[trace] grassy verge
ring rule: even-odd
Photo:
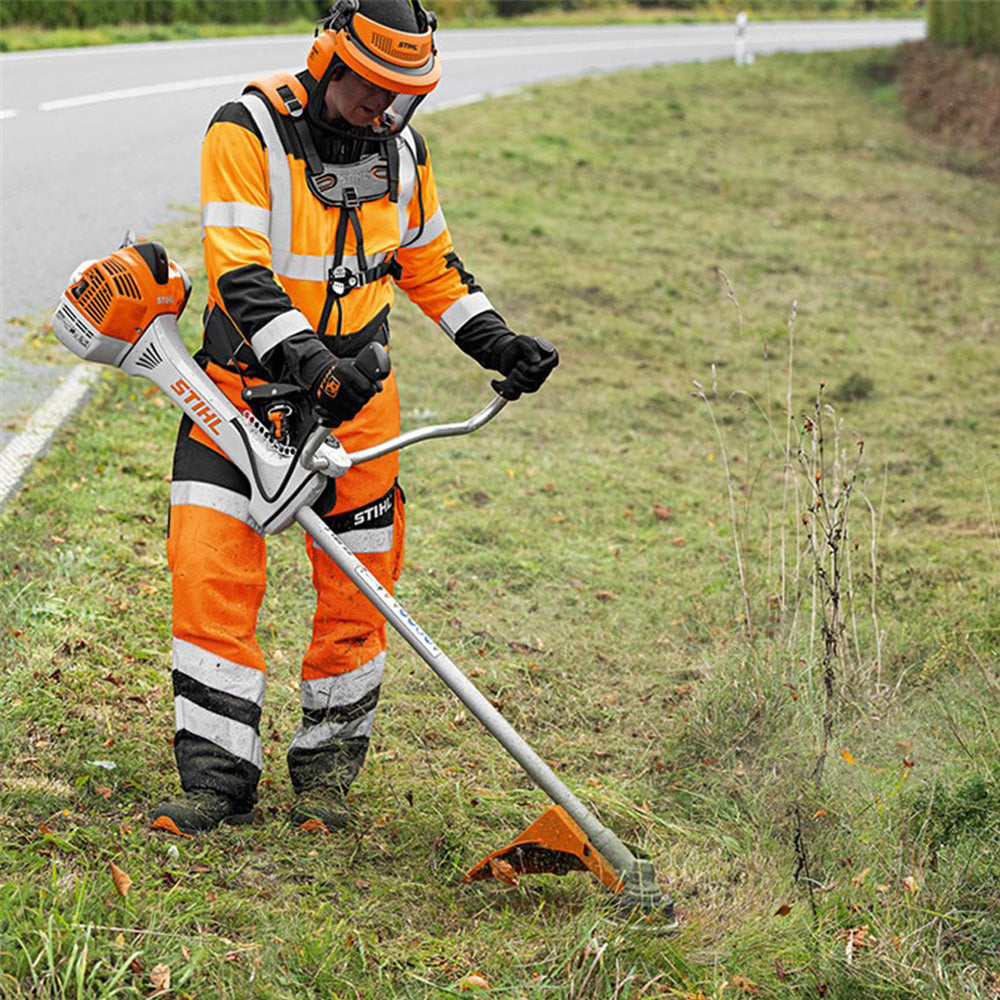
[[[744,71],[722,64],[655,69],[549,87],[423,119],[459,249],[513,327],[551,336],[564,362],[540,396],[517,404],[477,437],[416,447],[404,457],[409,533],[401,600],[609,825],[651,855],[683,918],[674,937],[653,938],[608,924],[596,889],[581,876],[526,878],[519,887],[459,885],[461,872],[536,816],[545,802],[422,665],[396,641],[371,756],[354,793],[358,824],[348,836],[316,840],[281,823],[291,796],[281,757],[297,722],[296,663],[307,637],[311,593],[300,537],[274,538],[260,631],[270,664],[262,825],[176,842],[147,834],[143,815],[173,779],[169,677],[169,586],[162,549],[174,414],[152,387],[111,374],[2,517],[0,617],[0,878],[0,988],[12,996],[150,996],[171,970],[170,996],[434,998],[472,994],[482,976],[492,995],[515,998],[976,998],[996,996],[999,928],[1000,587],[997,327],[1000,190],[913,135],[870,79],[866,55],[771,57]],[[406,424],[463,417],[489,396],[484,376],[402,303],[393,340]],[[164,234],[203,290],[196,230]],[[112,862],[133,880],[126,896],[114,889]],[[565,117],[565,104],[587,108],[585,129]],[[196,339],[197,300],[184,321]]]
[[[89,28],[44,29],[17,25],[0,29],[0,52],[188,39],[280,34],[309,34],[314,28],[313,22],[299,20],[280,24],[203,24],[183,23],[164,25],[123,24]],[[480,4],[455,1],[438,10],[441,28],[593,25],[617,23],[682,23],[732,21],[736,10],[731,4],[711,3],[696,7],[650,7],[623,2],[587,5],[577,9],[548,9],[507,17],[484,14]],[[756,20],[879,17],[922,17],[923,7],[903,2],[877,5],[870,9],[855,4],[799,2],[795,0],[769,0],[753,7],[752,16]]]

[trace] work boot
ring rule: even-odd
[[[242,825],[252,822],[253,816],[251,809],[242,807],[228,796],[208,789],[194,789],[184,792],[177,798],[164,801],[154,811],[151,829],[165,830],[172,833],[189,835],[212,830],[222,823],[229,825]]]
[[[309,830],[324,829],[329,832],[343,829],[350,823],[351,815],[345,793],[341,788],[333,785],[319,785],[303,790],[297,794],[290,814],[290,821],[293,825]]]

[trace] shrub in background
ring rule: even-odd
[[[944,44],[968,47],[980,52],[1000,53],[1000,0],[928,0],[928,37],[933,41]]]

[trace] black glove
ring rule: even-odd
[[[315,380],[311,388],[311,394],[317,414],[323,424],[334,427],[345,421],[353,419],[373,396],[382,390],[382,382],[363,369],[356,358],[336,359]]]
[[[275,360],[279,381],[292,383],[304,388],[323,423],[333,426],[353,418],[382,386],[381,381],[388,373],[388,366],[383,373],[366,355],[372,348],[366,348],[356,358],[342,359],[336,357],[312,331],[304,331],[287,338],[275,350],[281,353]]]
[[[492,386],[500,395],[512,400],[516,399],[524,392],[536,392],[558,363],[558,353],[550,341],[540,338],[513,334],[496,311],[490,310],[470,318],[455,334],[455,343],[467,354],[485,368],[498,371],[508,377],[493,382]]]
[[[552,343],[541,337],[514,335],[512,339],[500,348],[497,367],[506,378],[502,380],[494,380],[491,384],[495,391],[506,399],[515,400],[523,393],[532,393],[538,390],[559,362],[558,352]]]

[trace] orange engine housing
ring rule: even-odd
[[[181,270],[168,258],[162,246],[155,242],[122,247],[101,260],[90,263],[72,283],[66,293],[83,315],[102,335],[131,343],[135,342],[157,316],[165,314],[181,315],[190,293],[190,286]]]

